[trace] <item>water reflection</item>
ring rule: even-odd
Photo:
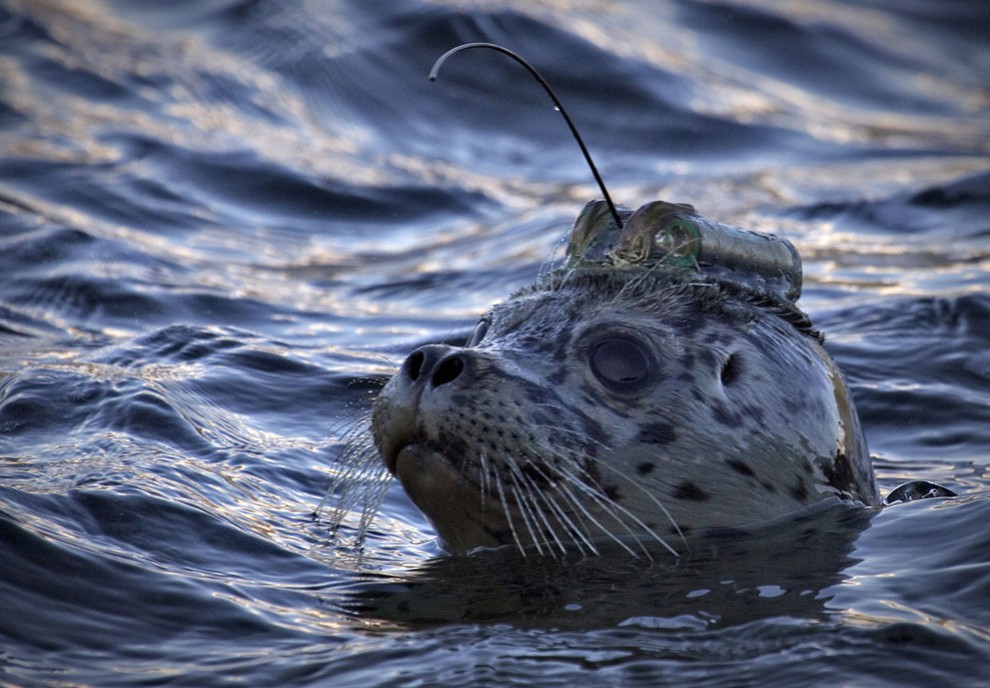
[[[988,339],[987,162],[986,12],[980,3],[673,2],[404,0],[369,4],[330,0],[163,2],[152,0],[0,0],[0,473],[0,597],[4,679],[25,685],[148,685],[153,683],[366,686],[388,675],[453,686],[480,676],[497,685],[680,683],[803,685],[825,676],[845,684],[984,680],[988,645],[986,540]],[[964,496],[951,508],[892,507],[866,524],[837,512],[769,534],[714,538],[681,563],[605,558],[546,562],[495,552],[441,559],[428,524],[393,490],[360,553],[339,544],[312,514],[337,468],[336,426],[365,411],[378,383],[416,345],[462,335],[492,301],[531,281],[594,189],[558,117],[516,70],[482,59],[430,87],[425,74],[440,51],[473,38],[508,42],[541,68],[578,122],[616,199],[632,207],[657,198],[694,203],[705,217],[784,234],[805,255],[805,307],[823,329],[854,390],[884,488],[919,477],[948,485]]]
[[[620,626],[675,630],[728,627],[780,616],[820,620],[828,614],[828,588],[843,580],[843,570],[857,561],[851,555],[855,540],[869,524],[870,510],[832,502],[801,516],[754,532],[725,532],[692,539],[689,554],[674,562],[666,552],[656,551],[654,561],[630,558],[624,550],[604,550],[600,556],[559,560],[536,556],[524,557],[514,550],[478,551],[468,556],[435,558],[414,571],[398,575],[375,574],[343,606],[359,619],[393,623],[400,627],[477,623],[579,630]]]

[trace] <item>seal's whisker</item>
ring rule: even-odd
[[[606,497],[600,485],[595,484],[595,489],[564,469],[558,467],[559,472],[568,477],[572,485],[577,485],[599,505],[609,515],[622,525],[631,536],[635,537],[634,532],[623,517],[640,528],[676,557],[681,556],[655,529],[644,522],[636,515],[620,504]],[[636,540],[648,558],[653,559],[641,541]]]
[[[560,494],[568,499],[591,523],[614,539],[613,534],[590,512],[577,495],[583,494],[591,498],[594,503],[626,529],[629,534],[633,536],[633,532],[617,514],[616,504],[606,498],[600,490],[595,490],[579,478],[566,470],[561,465],[556,465],[554,470],[559,472],[557,478],[564,477],[566,481],[555,480],[543,471],[539,473],[555,484]],[[560,458],[565,458],[554,452]],[[585,530],[589,537],[591,533]]]
[[[581,499],[571,491],[570,487],[577,487],[580,492],[586,495],[608,515],[612,517],[616,522],[626,530],[629,535],[634,537],[634,533],[627,523],[620,518],[615,511],[616,505],[565,470],[558,469],[568,480],[566,485],[559,483],[561,491],[589,521],[623,548],[632,556],[637,556],[636,552],[589,511]],[[652,559],[648,551],[640,544],[647,558]]]
[[[542,538],[538,538],[534,527],[534,523],[536,516],[535,512],[532,510],[528,499],[524,497],[518,478],[512,469],[513,467],[512,463],[506,463],[506,468],[509,468],[508,474],[511,481],[509,488],[513,501],[533,544],[539,554],[543,554],[540,542]]]
[[[386,496],[392,479],[378,481],[372,484],[370,488],[365,492],[364,502],[358,527],[358,541],[362,543],[371,524],[379,512]]]
[[[546,504],[560,524],[568,531],[578,538],[575,543],[580,553],[584,555],[586,547],[590,553],[598,555],[598,551],[589,538],[586,528],[579,526],[565,511],[554,496],[547,490],[540,490],[529,476],[525,476],[539,498]],[[547,482],[555,482],[539,467],[534,464],[530,464]],[[562,491],[559,485],[554,484],[554,488]]]
[[[523,498],[521,494],[518,486],[513,478],[513,483],[509,488],[513,498],[518,508],[518,512],[521,516],[526,530],[529,534],[531,543],[535,548],[538,554],[542,556],[544,552],[541,544],[542,538],[538,537],[531,520],[528,505]]]
[[[555,435],[567,434],[579,440],[584,447],[593,446],[597,448],[607,450],[612,448],[600,440],[590,437],[586,434],[575,429],[566,427],[561,425],[552,425],[540,423],[535,423],[534,427],[545,428],[552,431]],[[537,405],[556,410],[558,408],[551,404],[539,404]]]
[[[509,476],[512,483],[511,487],[512,495],[528,532],[538,554],[543,555],[544,553],[540,542],[545,542],[544,538],[538,536],[538,524],[535,523],[538,517],[537,515],[539,510],[533,508],[529,500],[524,499],[518,475],[517,476],[518,467],[512,462],[507,462],[506,466],[509,470]]]
[[[655,528],[646,523],[640,518],[626,508],[612,500],[605,498],[610,508],[614,510],[613,517],[620,521],[619,515],[626,517],[634,524],[640,528],[654,540],[660,544],[669,552],[676,557],[680,557],[682,555],[668,543],[661,534],[657,532]],[[645,545],[637,538],[637,543],[645,550]],[[652,559],[649,553],[647,556]],[[627,530],[631,531],[627,526]]]
[[[656,496],[656,495],[635,480],[617,470],[606,462],[598,462],[597,465],[604,468],[644,495],[666,516],[669,521],[684,545],[687,546],[687,541],[680,527],[670,512]]]
[[[598,555],[598,551],[589,538],[586,528],[583,528],[571,518],[567,514],[555,498],[554,496],[546,493],[541,493],[539,496],[551,511],[558,522],[564,527],[565,531],[569,532],[577,538],[574,543],[581,555],[588,553]]]
[[[682,541],[686,542],[684,536],[675,520],[663,504],[652,494],[641,485],[628,476],[624,475],[606,462],[596,462],[596,465],[605,467],[612,471],[622,479],[635,486],[637,490],[642,491],[656,505],[672,524]],[[656,531],[623,507],[612,500],[607,500],[607,504],[616,509],[624,511],[641,527],[649,533],[652,537],[660,542],[669,550],[677,556],[677,553]],[[565,427],[553,428],[558,432],[572,432],[575,436],[585,440],[590,439]],[[563,461],[567,460],[567,457],[555,451],[554,454]],[[600,447],[607,448],[602,442],[591,439]],[[587,488],[586,484],[582,481],[577,482],[583,488]],[[601,486],[596,486],[602,493]],[[619,519],[613,513],[613,518]]]
[[[549,521],[545,513],[537,503],[541,498],[545,501],[546,494],[544,490],[539,489],[534,483],[533,479],[520,469],[517,461],[512,460],[507,463],[514,481],[523,487],[529,497],[532,511],[544,525],[546,531],[558,546],[562,553],[566,554],[566,548],[559,538],[555,528]]]
[[[387,470],[378,457],[369,434],[370,418],[361,418],[340,438],[346,444],[338,459],[327,490],[317,509],[317,513],[329,513],[329,528],[331,535],[335,535],[346,518],[361,505],[361,513],[357,536],[360,544],[368,527],[380,508],[391,480]],[[336,502],[331,508],[330,501],[335,498]]]
[[[485,506],[487,497],[490,493],[491,489],[487,454],[483,451],[478,453],[479,463],[479,483],[481,495],[481,505],[483,511]]]
[[[331,533],[336,533],[339,529],[348,515],[360,508],[362,524],[369,522],[377,511],[383,498],[378,493],[387,489],[390,480],[385,476],[375,474],[363,475],[354,474],[340,476],[334,483],[345,486],[343,490],[333,490],[340,495],[339,501],[333,508],[330,518],[330,525]]]
[[[549,547],[551,539],[563,555],[567,553],[567,547],[559,537],[558,530],[550,520],[545,510],[541,508],[538,502],[548,503],[546,496],[542,491],[533,489],[532,485],[527,485],[527,489],[534,513],[538,516],[544,527],[546,533],[548,537],[544,537]]]
[[[506,498],[502,480],[498,470],[498,464],[494,461],[492,465],[495,476],[495,482],[499,497],[500,502],[514,542],[521,554],[525,557],[526,553],[515,527],[511,511]]]

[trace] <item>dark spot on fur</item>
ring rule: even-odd
[[[753,421],[757,425],[763,425],[765,416],[763,407],[752,405],[747,405],[742,408],[742,412],[745,417]]]
[[[641,428],[638,438],[639,442],[658,445],[665,445],[676,441],[677,437],[674,427],[668,423],[652,423]]]
[[[656,468],[655,464],[651,462],[642,462],[637,467],[637,473],[642,476],[648,475],[650,473]]]
[[[767,491],[771,493],[776,493],[776,486],[769,482],[761,481],[761,486]]]
[[[735,428],[739,428],[743,423],[743,417],[740,413],[731,411],[724,403],[718,403],[711,406],[713,418],[719,423],[728,427]]]
[[[621,495],[619,490],[617,486],[613,485],[607,485],[603,487],[603,491],[606,497],[613,501],[617,502],[621,500]]]
[[[709,499],[711,495],[691,481],[684,481],[676,489],[673,496],[677,499],[696,501],[704,501]]]
[[[840,448],[837,452],[832,462],[818,461],[821,467],[828,485],[847,495],[855,491],[856,479],[850,462],[844,452]]]
[[[797,484],[791,488],[791,494],[799,501],[803,502],[807,500],[809,496],[808,488],[804,478],[799,478]]]
[[[744,476],[755,477],[755,474],[751,468],[743,461],[735,459],[726,459],[726,463],[733,469]]]

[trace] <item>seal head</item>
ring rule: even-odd
[[[745,254],[760,242],[747,235],[710,237],[715,230],[687,206],[649,205],[629,214],[622,230],[594,202],[578,217],[566,265],[487,312],[464,347],[429,345],[412,352],[372,407],[372,433],[377,450],[415,504],[430,518],[446,548],[459,552],[507,544],[544,553],[573,550],[592,552],[603,538],[635,550],[649,540],[674,550],[686,534],[709,529],[754,526],[802,509],[829,496],[875,504],[878,500],[866,444],[841,373],[822,347],[820,336],[788,297],[795,297],[794,248],[779,249],[780,260]],[[796,292],[800,290],[800,264],[797,260]]]

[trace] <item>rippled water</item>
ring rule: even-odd
[[[984,2],[901,0],[794,2],[419,1],[211,0],[204,2],[0,0],[0,684],[13,686],[270,685],[980,685],[990,677],[990,62],[990,15]],[[393,485],[361,551],[354,546],[357,513],[333,540],[320,507],[347,437],[387,375],[419,343],[463,337],[486,306],[534,278],[596,188],[561,120],[519,66],[489,53],[460,55],[434,85],[425,76],[442,51],[471,39],[496,41],[523,53],[553,83],[586,137],[614,197],[631,207],[656,198],[693,203],[708,218],[784,234],[805,257],[804,307],[829,337],[828,345],[851,382],[884,493],[904,479],[923,478],[950,486],[960,497],[894,506],[871,518],[854,507],[827,508],[749,538],[711,541],[680,563],[606,557],[550,562],[503,553],[442,557],[425,521]]]

